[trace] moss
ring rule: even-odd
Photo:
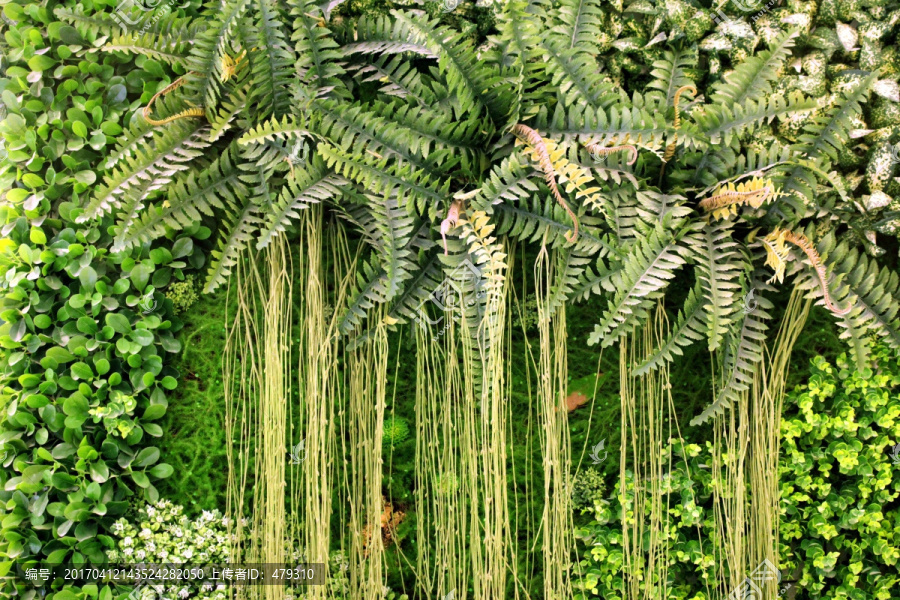
[[[405,419],[391,416],[384,420],[384,426],[383,443],[387,445],[396,445],[406,440],[409,434],[409,427]]]
[[[538,304],[535,294],[529,294],[521,306],[520,310],[514,310],[514,313],[512,322],[513,326],[517,331],[523,329],[527,332],[535,331],[538,321]]]
[[[180,314],[188,310],[198,299],[193,275],[188,275],[184,281],[172,283],[168,288],[165,295],[172,303],[175,314]]]
[[[224,418],[224,388],[221,376],[222,349],[225,344],[225,294],[221,293],[214,295],[204,295],[183,318],[185,325],[179,338],[183,348],[173,365],[180,373],[178,387],[169,394],[169,406],[165,416],[160,422],[164,432],[165,443],[160,446],[162,461],[175,467],[173,475],[159,484],[161,496],[184,506],[189,514],[194,515],[201,509],[213,507],[224,507],[227,482],[226,436]]]

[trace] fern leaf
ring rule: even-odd
[[[664,50],[662,57],[655,61],[650,76],[654,78],[646,87],[657,90],[662,93],[662,105],[667,106],[673,106],[676,91],[694,83],[686,74],[686,69],[696,64],[696,55],[685,49]]]
[[[119,205],[123,194],[141,181],[152,180],[155,184],[146,191],[159,188],[169,182],[173,174],[186,168],[185,163],[201,155],[202,149],[208,146],[204,136],[205,128],[196,120],[177,121],[157,130],[148,144],[136,150],[134,155],[124,160],[122,165],[104,178],[104,185],[99,188],[78,218],[77,222],[85,222],[106,215]]]
[[[741,290],[740,275],[748,266],[738,250],[738,244],[733,240],[730,224],[726,222],[708,223],[695,235],[686,237],[686,241],[692,251],[692,258],[696,263],[697,273],[706,307],[706,334],[709,341],[709,350],[714,351],[719,347],[740,303],[737,295]]]
[[[767,320],[771,319],[771,315],[766,311],[773,306],[764,296],[757,296],[757,306],[754,310],[744,313],[741,319],[735,322],[737,328],[732,342],[729,346],[724,369],[727,377],[712,403],[690,422],[691,425],[700,425],[725,412],[726,408],[737,401],[740,393],[746,391],[751,384],[757,367],[764,357],[766,335],[768,328]],[[764,284],[755,277],[753,289],[764,289]]]
[[[741,104],[750,99],[760,99],[772,91],[772,84],[779,76],[779,70],[790,55],[791,50],[800,33],[797,29],[781,34],[773,43],[769,49],[749,57],[738,65],[733,71],[725,76],[724,82],[715,84],[711,100],[716,105],[730,106]]]
[[[414,207],[421,215],[429,211],[431,215],[448,195],[449,181],[433,180],[428,174],[409,165],[390,164],[387,159],[377,160],[363,160],[326,144],[320,144],[318,150],[329,167],[348,178],[358,182],[370,192],[383,195],[394,192],[410,212]]]
[[[287,114],[291,107],[290,82],[295,75],[294,70],[295,58],[281,28],[281,18],[275,0],[253,0],[256,14],[256,20],[248,38],[252,40],[256,50],[250,52],[251,82],[250,102],[257,108],[257,120],[265,119],[270,115],[277,117]]]
[[[393,21],[385,16],[364,16],[358,21],[348,37],[340,47],[342,54],[349,56],[357,53],[385,55],[411,52],[429,58],[437,58],[437,54],[432,51],[428,46],[420,41],[409,22],[401,20]]]
[[[248,247],[255,237],[255,232],[259,224],[260,207],[248,199],[244,205],[235,210],[226,209],[225,218],[221,223],[221,235],[216,249],[211,252],[211,262],[204,289],[208,293],[216,289],[226,281],[240,257],[240,253]]]
[[[232,50],[233,32],[238,25],[251,0],[224,0],[221,10],[216,12],[209,26],[199,34],[191,48],[187,61],[186,92],[204,107],[209,121],[213,120],[220,93],[220,89],[224,71],[224,60],[226,53]]]
[[[223,209],[237,207],[250,192],[240,179],[240,172],[235,164],[236,150],[233,145],[204,170],[198,174],[192,171],[182,175],[167,188],[166,200],[159,206],[150,207],[129,227],[121,229],[122,245],[126,248],[151,241],[164,235],[167,227],[180,230],[201,219],[203,215],[213,216],[214,208]]]
[[[340,187],[346,185],[347,181],[329,172],[320,158],[316,157],[303,168],[294,168],[292,176],[288,178],[278,198],[267,210],[264,221],[260,228],[258,249],[265,248],[275,236],[285,231],[293,219],[299,218],[298,211],[308,207],[312,203],[322,202],[327,199],[339,197],[341,193]]]
[[[504,126],[511,111],[513,98],[501,77],[497,76],[494,70],[486,67],[479,60],[468,36],[443,27],[437,27],[436,22],[414,17],[395,10],[392,13],[398,21],[404,24],[415,37],[415,41],[428,47],[434,55],[438,55],[438,65],[448,84],[450,91],[456,95],[463,114],[481,108],[485,109],[495,125]]]
[[[617,292],[588,339],[590,345],[601,343],[604,348],[611,345],[629,328],[647,315],[655,300],[662,296],[669,282],[674,278],[676,270],[685,263],[685,250],[680,240],[685,230],[673,231],[660,224],[649,236],[638,241],[624,260],[623,266],[614,277],[613,284]]]
[[[312,0],[291,0],[287,3],[292,7],[291,15],[295,17],[292,39],[295,43],[296,69],[303,85],[311,91],[307,96],[313,98],[324,96],[340,96],[346,93],[346,88],[339,78],[346,72],[340,65],[342,54],[329,29],[324,26],[324,20],[321,8]]]
[[[703,297],[699,280],[689,293],[683,307],[680,311],[672,332],[662,344],[633,371],[633,376],[637,377],[656,369],[666,362],[671,362],[676,355],[680,356],[684,353],[681,349],[705,338],[704,324],[707,320],[706,311],[707,304]]]

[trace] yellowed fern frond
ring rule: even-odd
[[[771,201],[784,194],[776,187],[772,180],[756,177],[738,184],[731,182],[718,186],[710,197],[703,199],[700,203],[700,207],[709,213],[713,219],[726,218],[737,213],[738,207],[747,205],[757,209],[767,201]]]
[[[766,266],[772,266],[776,273],[769,281],[776,280],[782,283],[787,255],[786,242],[794,245],[804,252],[816,273],[820,283],[826,308],[838,316],[847,315],[852,309],[854,305],[850,304],[845,308],[839,308],[833,301],[829,290],[827,270],[818,252],[812,243],[804,234],[777,228],[762,240],[767,250],[767,257]]]
[[[577,217],[568,206],[559,192],[556,181],[556,173],[547,143],[553,141],[544,139],[538,132],[523,124],[517,124],[512,128],[512,132],[520,142],[524,143],[528,148],[527,152],[532,159],[539,164],[545,181],[559,205],[564,208],[574,224],[574,229],[571,236],[566,234],[567,241],[572,242],[577,238],[579,225]],[[554,152],[559,153],[560,149],[553,145]]]
[[[785,244],[785,237],[786,231],[777,228],[761,240],[766,250],[767,256],[765,265],[771,267],[774,271],[774,275],[767,281],[770,283],[776,280],[781,284],[783,281],[788,251]]]

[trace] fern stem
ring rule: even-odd
[[[829,292],[827,273],[826,269],[819,254],[810,241],[805,235],[788,230],[785,233],[785,241],[791,242],[805,253],[816,272],[820,282],[823,292],[824,301],[827,308],[837,316],[845,316],[851,311],[853,307],[852,303],[843,309],[838,308],[834,303]]]

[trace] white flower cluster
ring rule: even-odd
[[[124,518],[117,520],[112,527],[112,533],[117,539],[116,549],[107,552],[110,562],[122,564],[176,564],[191,563],[224,564],[229,563],[229,548],[227,532],[227,520],[217,511],[204,511],[199,518],[192,520],[183,514],[183,507],[166,500],[162,500],[155,504],[145,506],[138,511],[138,523],[133,523]],[[202,589],[174,586],[166,586],[165,598],[201,600],[225,600],[229,597],[223,586],[213,587],[209,584]],[[149,588],[143,588],[142,593],[154,594]]]

